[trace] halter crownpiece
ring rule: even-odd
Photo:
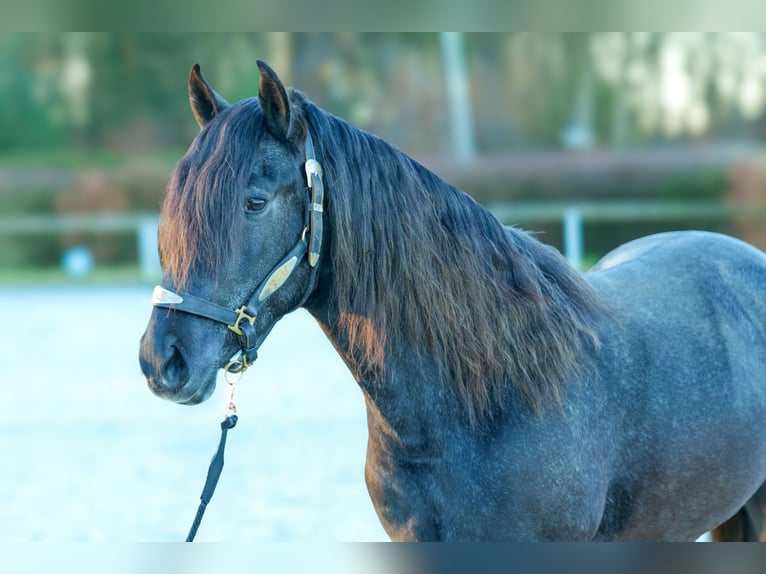
[[[153,307],[167,308],[192,314],[224,324],[239,337],[240,352],[224,366],[224,370],[231,373],[243,373],[257,358],[258,340],[254,325],[257,314],[262,304],[284,284],[295,270],[299,261],[306,255],[308,264],[311,268],[311,276],[300,305],[307,299],[313,287],[317,264],[320,256],[323,231],[323,208],[324,196],[322,167],[315,158],[313,143],[310,135],[307,130],[306,135],[305,152],[306,160],[304,165],[309,192],[304,229],[298,241],[282,260],[271,270],[255,290],[248,302],[235,310],[224,307],[187,293],[178,294],[159,285],[154,288],[152,302]]]
[[[309,220],[309,227],[310,233],[308,253],[308,263],[312,268],[317,265],[321,249],[321,243],[323,232],[323,219],[322,221],[324,196],[323,183],[323,173],[322,168],[318,161],[314,158],[314,153],[313,142],[310,135],[307,130],[306,149],[306,156],[305,169],[308,185],[310,189]]]

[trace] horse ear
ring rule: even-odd
[[[205,80],[201,74],[199,64],[195,63],[191,68],[188,85],[188,89],[190,104],[194,115],[201,129],[218,113],[227,108],[229,104],[220,95],[215,92]]]
[[[257,64],[260,72],[259,101],[265,120],[267,128],[274,137],[284,140],[288,138],[291,125],[291,118],[290,105],[284,85],[273,70],[262,61],[258,60]]]

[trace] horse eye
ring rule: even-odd
[[[256,198],[247,198],[245,205],[245,211],[255,211],[253,212],[261,211],[265,207],[266,201],[262,199]]]

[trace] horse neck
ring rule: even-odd
[[[347,366],[364,394],[367,412],[370,441],[384,448],[395,448],[397,456],[420,459],[424,456],[434,456],[445,439],[445,428],[457,429],[457,422],[461,417],[457,404],[452,395],[436,377],[437,370],[428,365],[429,358],[418,357],[412,350],[414,346],[403,342],[387,350],[384,370],[372,368],[354,350],[342,328],[339,313],[333,309],[326,294],[329,290],[326,279],[306,305],[306,309],[312,314]]]

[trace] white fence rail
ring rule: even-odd
[[[585,223],[592,222],[678,221],[706,219],[718,221],[733,217],[752,216],[763,217],[766,226],[766,205],[749,203],[728,203],[717,201],[634,201],[613,200],[609,201],[543,202],[502,202],[488,205],[489,210],[503,223],[523,224],[533,222],[561,221],[562,225],[564,254],[573,266],[580,268],[584,251]],[[136,234],[138,262],[142,275],[148,279],[153,279],[161,274],[157,247],[158,213],[101,214],[76,214],[0,216],[0,237],[10,235],[27,235],[78,232],[102,233],[106,234],[131,232]]]
[[[0,218],[0,236],[11,235],[31,235],[82,232],[107,234],[132,232],[136,234],[138,263],[143,277],[153,279],[159,276],[161,272],[158,250],[157,235],[159,216],[155,213],[133,213],[111,214],[101,213],[97,214],[51,214],[4,216]]]

